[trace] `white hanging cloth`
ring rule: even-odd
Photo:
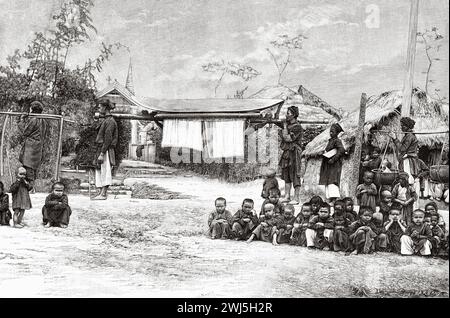
[[[203,150],[202,133],[202,122],[199,120],[173,119],[166,119],[163,123],[163,130],[162,147],[172,147],[189,148],[201,151]]]
[[[205,151],[209,158],[215,158],[244,157],[244,120],[226,119],[221,120],[217,120],[205,121],[204,130]]]

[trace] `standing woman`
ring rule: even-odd
[[[24,140],[23,146],[18,159],[26,170],[26,179],[32,184],[36,178],[36,173],[42,162],[43,156],[44,138],[46,134],[48,125],[45,119],[36,117],[29,117],[23,114],[20,119],[18,126]],[[43,111],[43,104],[38,101],[31,102],[30,112],[34,114],[41,114]]]
[[[294,106],[290,106],[287,111],[286,120],[283,125],[281,147],[283,151],[279,164],[281,168],[282,175],[281,177],[285,182],[285,196],[283,200],[295,205],[300,203],[300,194],[301,178],[300,174],[301,168],[301,160],[302,150],[301,145],[302,141],[303,129],[297,119],[299,115],[298,107]],[[293,185],[295,192],[293,201],[291,201],[290,193]]]
[[[100,188],[100,193],[93,199],[100,200],[105,200],[107,196],[107,190],[112,183],[112,167],[116,165],[115,158],[115,150],[118,140],[118,129],[117,124],[110,111],[116,107],[108,100],[100,101],[100,114],[104,116],[104,119],[99,128],[96,139],[97,147],[97,168],[95,172],[95,179],[96,187]]]
[[[333,123],[330,128],[330,138],[324,152],[328,152],[334,149],[337,150],[335,154],[329,158],[323,157],[321,166],[320,173],[319,185],[325,185],[326,198],[331,202],[340,197],[340,193],[339,189],[342,165],[342,158],[345,153],[345,149],[341,141],[338,137],[339,133],[343,131],[342,127],[337,123]]]
[[[419,182],[418,177],[420,173],[421,168],[418,157],[418,140],[416,136],[413,132],[413,129],[415,125],[415,121],[408,117],[402,117],[400,120],[401,129],[404,135],[401,141],[397,138],[395,133],[391,132],[389,135],[393,140],[397,150],[399,161],[399,170],[408,174],[408,183],[413,186],[415,182]]]

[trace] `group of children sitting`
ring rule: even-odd
[[[259,215],[255,212],[253,199],[244,199],[241,208],[233,216],[226,208],[226,199],[221,197],[215,200],[215,211],[211,213],[208,220],[209,234],[212,239],[226,239],[245,240],[249,243],[255,240],[270,242],[274,245],[287,244],[307,247],[313,249],[340,251],[346,254],[365,254],[377,251],[399,253],[403,255],[441,256],[448,257],[448,236],[443,219],[439,214],[436,203],[430,202],[425,206],[425,210],[412,208],[416,198],[404,175],[400,175],[399,182],[394,187],[392,191],[384,190],[377,210],[377,190],[373,183],[373,174],[367,170],[364,177],[364,184],[358,186],[357,195],[360,210],[355,212],[353,199],[349,197],[336,200],[333,207],[318,196],[312,197],[309,202],[303,204],[300,211],[296,216],[294,206],[290,204],[283,204],[280,199],[281,194],[278,188],[267,190],[268,196],[263,203]]]
[[[33,188],[31,181],[26,178],[26,168],[20,167],[17,173],[17,179],[10,187],[10,192],[12,195],[12,207],[14,214],[12,216],[9,205],[9,195],[5,192],[4,185],[0,180],[0,225],[4,225],[9,226],[12,218],[14,227],[19,228],[24,227],[23,219],[25,211],[32,208],[30,196],[30,192]],[[68,197],[64,192],[65,186],[62,182],[57,182],[52,185],[51,193],[46,198],[44,206],[42,207],[43,225],[46,227],[58,227],[65,228],[68,226],[71,213],[71,209],[68,202]]]

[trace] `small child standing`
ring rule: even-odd
[[[0,225],[5,225],[9,226],[12,215],[9,209],[9,196],[4,191],[4,185],[0,180]]]
[[[263,185],[263,189],[261,195],[262,198],[267,199],[270,195],[269,191],[272,189],[278,189],[278,191],[280,191],[278,182],[276,178],[276,170],[271,168],[266,171],[265,178]]]
[[[308,227],[305,234],[306,235],[307,245],[308,248],[316,248],[321,249],[327,251],[331,249],[333,243],[332,241],[333,237],[334,221],[330,214],[330,206],[327,202],[323,202],[319,210],[318,215],[312,217],[309,222]]]
[[[364,171],[363,181],[364,183],[357,186],[356,192],[356,196],[358,200],[359,207],[366,206],[370,206],[374,212],[376,209],[376,202],[377,190],[376,186],[373,182],[374,178],[374,174],[370,171]]]
[[[432,245],[430,241],[432,237],[432,232],[430,226],[424,222],[425,214],[424,210],[417,209],[413,211],[411,224],[407,227],[404,234],[401,238],[401,254],[404,255],[414,255],[412,254],[427,256],[431,254]]]
[[[348,231],[349,232],[348,226],[352,223],[347,217],[347,214],[345,210],[345,202],[341,200],[336,200],[334,206],[334,212],[333,216],[334,222],[333,241],[334,251],[338,252],[341,251],[347,252],[349,245]]]
[[[380,209],[379,212],[381,212],[383,216],[383,222],[387,222],[389,219],[389,218],[391,207],[393,203],[392,197],[392,193],[390,191],[386,190],[385,190],[381,192],[381,199],[379,205]]]
[[[312,218],[312,213],[311,204],[308,202],[303,204],[300,212],[297,216],[294,222],[294,226],[290,240],[290,244],[293,245],[306,247],[306,237],[305,232],[309,223],[311,216]]]
[[[235,240],[246,240],[251,236],[253,229],[259,224],[258,218],[254,209],[254,200],[247,198],[243,200],[242,207],[233,215],[232,222],[232,235]]]
[[[260,216],[265,214],[264,213],[264,206],[268,203],[270,203],[274,205],[274,212],[275,216],[279,216],[283,214],[284,210],[284,206],[281,201],[280,199],[281,193],[279,189],[277,188],[273,188],[269,190],[269,193],[268,198],[265,199],[261,207],[261,209]]]
[[[399,182],[394,187],[392,191],[393,201],[402,204],[402,218],[408,226],[412,223],[412,215],[414,202],[418,200],[418,197],[413,185],[411,185],[407,182],[409,177],[407,173],[400,173],[399,178]]]
[[[250,237],[247,241],[247,243],[252,242],[255,238],[262,241],[267,242],[271,242],[275,245],[277,239],[273,239],[273,235],[275,230],[276,223],[277,221],[274,215],[274,204],[268,203],[263,206],[264,212],[264,216],[260,218],[260,223],[253,231]]]
[[[401,212],[402,208],[400,204],[394,203],[390,208],[388,220],[384,224],[384,225],[388,239],[388,251],[395,253],[400,254],[401,250],[401,242],[400,240],[406,230],[407,225],[401,218],[402,214]]]
[[[17,172],[17,178],[15,182],[10,186],[10,191],[12,194],[12,208],[14,212],[13,221],[14,227],[19,228],[25,227],[23,223],[22,223],[25,210],[28,210],[32,208],[31,200],[29,193],[33,188],[31,184],[26,180],[26,170],[24,167],[20,167]]]
[[[276,223],[276,227],[273,235],[273,239],[274,245],[282,244],[285,243],[289,243],[291,237],[295,219],[294,212],[295,214],[295,209],[293,205],[287,204],[285,207],[284,212],[282,216],[277,217]]]
[[[220,197],[215,200],[215,206],[216,210],[212,212],[209,216],[208,220],[209,234],[212,239],[216,239],[217,238],[221,239],[225,239],[229,236],[231,228],[232,214],[226,208],[226,198]]]
[[[64,192],[65,186],[61,182],[57,182],[52,185],[52,191],[46,198],[44,207],[42,208],[43,222],[45,227],[55,226],[56,227],[67,228],[69,222],[70,216],[72,212],[68,202],[68,197]]]

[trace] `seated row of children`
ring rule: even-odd
[[[308,202],[302,205],[301,211],[295,216],[294,206],[289,204],[283,205],[278,199],[280,195],[279,190],[274,189],[269,192],[269,198],[264,201],[261,211],[258,216],[254,208],[254,203],[252,199],[244,199],[241,208],[233,216],[226,208],[226,198],[217,198],[215,202],[216,210],[210,214],[208,221],[210,238],[245,240],[249,243],[255,240],[270,242],[274,245],[285,243],[298,246],[305,246],[311,249],[342,251],[347,255],[352,254],[365,254],[377,251],[399,253],[403,255],[419,255],[448,256],[448,234],[434,202],[428,203],[424,210],[418,209],[413,211],[410,225],[405,223],[403,217],[403,206],[395,202],[390,204],[386,214],[380,211],[375,211],[371,206],[361,206],[358,213],[354,211],[353,201],[350,197],[335,201],[333,214],[329,204],[323,201],[321,197],[315,196]]]
[[[23,228],[25,225],[23,221],[25,210],[30,210],[32,206],[29,192],[34,188],[26,177],[26,169],[21,166],[18,170],[16,181],[10,187],[10,192],[12,195],[12,208],[14,215],[10,212],[9,195],[4,190],[4,185],[0,180],[0,225],[4,225],[9,226],[12,218],[14,228]],[[62,182],[57,182],[52,185],[51,193],[46,197],[44,206],[42,208],[43,223],[45,227],[60,227],[65,228],[68,226],[71,213],[71,209],[68,202],[68,197],[64,192],[65,186]]]

